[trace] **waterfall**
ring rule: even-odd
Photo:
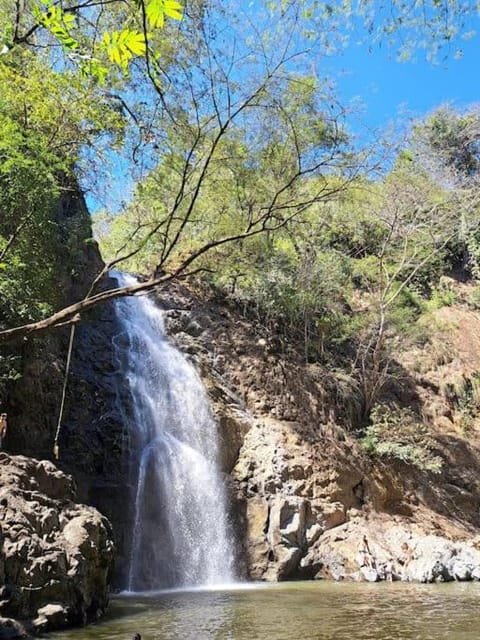
[[[121,299],[115,303],[120,324],[128,342],[127,349],[116,355],[123,364],[131,402],[130,437],[132,449],[135,491],[135,515],[132,535],[128,587],[129,591],[138,591],[228,583],[232,581],[232,548],[228,533],[225,490],[218,463],[217,427],[211,415],[207,394],[195,369],[165,336],[162,311],[146,296]],[[132,284],[136,281],[131,275],[114,273],[121,286]],[[116,341],[118,351],[124,341]]]

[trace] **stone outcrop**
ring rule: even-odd
[[[239,508],[243,515],[245,550],[250,576],[255,579],[282,580],[313,577],[312,572],[303,562],[309,551],[327,530],[336,528],[346,522],[348,509],[359,506],[358,488],[362,480],[362,470],[352,466],[341,450],[336,460],[330,460],[321,452],[321,447],[313,445],[306,446],[291,425],[270,418],[257,421],[247,435],[233,474],[238,489],[237,498]]]
[[[419,525],[400,519],[393,519],[377,514],[368,518],[354,517],[348,522],[328,532],[312,545],[300,563],[315,578],[325,578],[359,580],[374,582],[382,580],[399,580],[424,583],[457,581],[480,580],[480,538],[471,537],[468,542],[454,541],[438,535],[423,533]]]
[[[449,510],[444,478],[424,477],[420,472],[401,475],[406,469],[384,469],[382,475],[355,448],[355,443],[346,441],[332,449],[328,442],[306,443],[291,424],[266,419],[256,422],[246,437],[233,473],[237,489],[237,505],[242,514],[244,548],[249,575],[256,580],[324,579],[365,581],[394,580],[429,582],[480,579],[480,537],[475,535],[475,527],[466,519],[452,522],[453,507]],[[438,503],[431,500],[425,488],[435,480]],[[470,498],[471,519],[478,517],[475,497],[465,492]]]
[[[108,601],[108,580],[112,565],[114,550],[109,522],[95,509],[75,502],[75,490],[72,478],[60,471],[51,462],[34,460],[23,456],[10,456],[0,452],[0,515],[1,537],[0,566],[0,612],[3,637],[17,637],[24,630],[42,631],[61,628],[95,619],[104,612]]]
[[[75,477],[79,500],[95,507],[108,518],[112,525],[116,554],[112,588],[125,586],[125,575],[130,549],[130,542],[134,516],[130,485],[129,451],[131,446],[128,425],[132,418],[129,414],[129,388],[123,376],[124,363],[117,361],[112,345],[115,340],[126,355],[128,350],[127,338],[121,332],[115,313],[114,305],[108,304],[96,310],[94,317],[78,326],[76,330],[64,416],[60,433],[59,448],[60,452],[59,467]],[[115,281],[107,282],[107,286],[113,285]]]
[[[64,409],[60,429],[58,467],[75,477],[79,500],[96,507],[112,521],[118,555],[114,580],[116,587],[123,584],[132,515],[125,497],[129,491],[127,416],[123,415],[124,397],[128,392],[121,375],[122,363],[115,360],[111,342],[121,338],[113,304],[105,304],[85,315],[76,327]],[[19,454],[41,459],[53,459],[54,442],[60,410],[70,332],[70,328],[57,328],[49,332],[31,337],[14,345],[21,357],[21,375],[9,384],[7,398],[0,398],[0,412],[5,411],[8,417],[8,429],[1,448],[12,454]],[[67,305],[83,298],[104,266],[96,242],[92,239],[91,220],[83,196],[78,189],[72,188],[61,196],[52,215],[58,224],[66,247],[73,247],[75,268],[57,257],[59,281],[59,304]],[[117,281],[104,276],[97,286],[97,290],[114,287]]]
[[[196,363],[209,392],[219,426],[225,472],[229,473],[232,502],[232,520],[235,524],[244,575],[257,580],[328,579],[372,580],[397,579],[422,582],[479,579],[478,531],[480,524],[479,448],[473,431],[465,439],[460,433],[444,432],[443,423],[433,424],[437,453],[444,461],[443,471],[437,475],[391,459],[369,458],[351,433],[359,414],[358,399],[346,380],[337,379],[318,365],[302,364],[292,348],[280,348],[275,341],[224,301],[193,295],[187,288],[178,287],[164,293],[158,300],[166,307],[166,326],[176,344]],[[433,385],[426,385],[412,373],[404,392],[405,404],[422,403],[426,408],[437,400]],[[363,553],[365,536],[371,552]]]
[[[79,624],[97,617],[105,608],[113,549],[110,525],[95,509],[75,504],[72,480],[49,463],[19,458],[6,459],[3,454],[0,463],[2,546],[0,565],[1,637],[18,636],[22,618],[39,630]],[[130,529],[129,512],[125,507],[128,478],[128,442],[125,436],[125,420],[119,408],[118,394],[123,392],[118,382],[119,363],[113,361],[111,344],[118,332],[113,305],[106,305],[87,314],[76,328],[71,367],[69,373],[66,403],[61,426],[59,469],[74,476],[80,501],[97,507],[114,521],[116,541],[121,552],[117,566],[120,574],[124,567],[121,556],[126,554],[126,530]],[[7,414],[8,430],[1,444],[5,451],[38,459],[53,459],[55,437],[59,415],[70,332],[68,328],[59,328],[8,346],[20,360],[19,376],[8,384],[0,398],[0,412]],[[62,255],[51,256],[58,265],[58,306],[70,304],[83,298],[104,266],[97,245],[92,236],[91,219],[82,193],[76,185],[66,185],[52,213],[61,238]],[[104,277],[98,284],[98,290],[115,284]]]

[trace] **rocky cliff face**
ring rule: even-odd
[[[95,509],[75,502],[75,490],[72,478],[61,472],[50,462],[33,460],[23,456],[10,456],[0,452],[0,522],[2,542],[0,556],[0,581],[2,585],[0,596],[0,637],[14,637],[26,631],[37,632],[79,624],[95,619],[104,612],[108,601],[108,580],[112,565],[114,550],[109,522]]]
[[[1,615],[27,621],[27,626],[39,630],[83,623],[97,617],[105,608],[112,574],[113,544],[109,522],[93,508],[74,504],[73,481],[45,460],[53,460],[53,446],[59,413],[70,329],[58,329],[16,345],[22,360],[22,375],[11,387],[1,409],[7,412],[8,430],[2,448],[13,454],[23,454],[21,458],[2,459],[0,518],[3,532],[1,550],[3,561],[0,578],[3,589]],[[106,306],[93,312],[77,326],[60,437],[60,459],[56,462],[62,470],[74,475],[80,500],[91,505],[98,505],[104,514],[113,516],[116,532],[123,532],[123,520],[129,516],[125,504],[125,483],[128,476],[125,467],[124,424],[117,405],[119,389],[117,365],[113,360],[111,342],[117,332],[113,307]],[[55,215],[68,246],[75,252],[73,270],[65,268],[58,284],[65,305],[82,298],[103,266],[96,244],[91,238],[90,219],[81,192],[71,191],[60,200]],[[3,634],[19,632],[13,623]],[[111,284],[104,279],[100,286],[107,287]]]
[[[59,438],[60,467],[74,476],[78,487],[78,494],[81,501],[94,506],[109,519],[112,525],[116,549],[115,569],[112,578],[114,587],[122,588],[125,584],[125,573],[128,560],[131,533],[133,526],[133,502],[131,498],[129,457],[130,440],[128,431],[129,415],[128,385],[123,377],[122,364],[116,360],[112,346],[113,340],[125,344],[125,354],[128,348],[125,336],[121,334],[113,305],[109,304],[97,309],[93,317],[78,326],[76,330],[64,417]],[[112,282],[105,281],[105,286],[112,286]]]
[[[408,407],[413,398],[419,404],[434,433],[436,454],[444,461],[441,473],[432,473],[392,459],[368,457],[348,428],[357,419],[360,408],[354,390],[319,366],[303,364],[293,351],[284,348],[223,302],[179,288],[158,298],[167,309],[167,326],[175,342],[197,363],[211,395],[224,447],[224,470],[231,475],[232,513],[245,573],[251,578],[269,580],[326,578],[365,580],[398,579],[422,581],[479,579],[480,575],[480,485],[477,478],[480,465],[479,431],[472,421],[467,438],[460,427],[460,404],[451,388],[471,389],[468,383],[454,383],[462,375],[473,377],[480,366],[480,344],[472,357],[472,349],[461,350],[458,344],[450,346],[457,359],[449,366],[425,353],[423,371],[418,362],[419,355],[403,353],[400,358],[408,378],[402,400]],[[470,320],[466,334],[465,322],[460,325],[462,340],[472,346],[479,319]],[[459,332],[449,324],[447,333],[439,331],[438,344],[459,341]],[[463,318],[472,312],[457,310]]]
[[[69,336],[69,329],[65,328],[27,339],[12,345],[21,357],[21,377],[11,384],[6,399],[0,398],[0,403],[8,416],[8,429],[4,447],[7,451],[39,458],[51,458],[59,410]],[[103,264],[96,244],[91,237],[90,217],[83,196],[79,190],[67,191],[59,200],[57,210],[52,214],[58,223],[66,244],[70,243],[75,254],[72,258],[76,268],[72,269],[66,267],[59,271],[58,291],[63,293],[61,303],[66,305],[79,300],[87,291],[92,281],[102,268]],[[62,256],[57,257],[61,264]]]
[[[289,424],[266,419],[257,422],[247,435],[233,474],[238,490],[238,500],[244,514],[245,545],[250,575],[258,579],[274,580],[323,578],[365,580],[399,579],[419,581],[480,579],[480,538],[477,534],[479,497],[463,491],[463,505],[453,497],[460,490],[444,478],[426,477],[404,465],[377,465],[364,458],[351,441],[333,447],[331,442],[305,443]]]

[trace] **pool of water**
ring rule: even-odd
[[[478,613],[480,598],[480,583],[454,583],[435,585],[423,585],[399,583],[357,584],[322,582],[294,582],[271,585],[239,585],[233,588],[189,591],[173,591],[154,594],[136,594],[116,596],[112,599],[108,615],[99,622],[84,628],[49,635],[50,640],[130,640],[134,633],[140,633],[143,640],[275,640],[432,640],[471,640],[480,638],[480,617]]]

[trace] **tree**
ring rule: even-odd
[[[112,144],[122,135],[122,120],[107,101],[85,99],[85,88],[75,75],[46,70],[36,57],[26,51],[12,64],[0,63],[0,83],[2,87],[0,106],[0,270],[0,288],[2,303],[0,326],[41,318],[59,304],[59,271],[54,262],[63,261],[65,271],[74,258],[69,253],[75,243],[75,234],[72,228],[68,243],[55,215],[58,200],[65,191],[74,188],[73,170],[81,171],[80,150],[83,145],[96,140],[100,129],[105,140]],[[48,260],[49,255],[56,256],[56,261]]]
[[[330,198],[341,190],[356,174],[358,166],[345,147],[346,139],[340,124],[341,111],[333,101],[326,103],[317,78],[299,74],[305,52],[298,36],[302,29],[298,8],[273,21],[273,28],[279,29],[280,45],[266,29],[252,41],[234,23],[215,36],[216,16],[204,12],[202,27],[191,31],[189,49],[180,53],[170,71],[168,89],[148,98],[143,105],[143,126],[149,131],[148,142],[161,151],[160,165],[153,170],[127,215],[135,219],[106,266],[105,271],[153,246],[157,261],[148,280],[126,288],[97,293],[94,287],[105,273],[100,273],[87,298],[42,320],[0,333],[0,340],[10,339],[71,321],[80,312],[86,311],[102,301],[154,288],[176,277],[184,277],[196,271],[195,264],[201,256],[219,247],[263,234],[269,234],[291,222],[315,203]],[[214,184],[230,194],[228,207],[207,197]],[[154,193],[155,206],[151,208],[152,198],[143,206],[141,194]],[[197,51],[193,58],[190,49]]]
[[[312,0],[304,0],[305,9],[310,14],[321,12],[319,18],[324,21],[325,38],[331,45],[348,37],[349,31],[354,31],[356,38],[360,37],[372,47],[376,44],[389,46],[396,50],[400,61],[408,60],[416,51],[424,50],[429,60],[436,61],[440,56],[446,58],[454,53],[457,57],[462,55],[462,41],[476,36],[478,5],[472,0],[423,0],[419,2],[404,2],[400,0],[371,0],[330,2],[322,5]]]
[[[477,108],[471,108],[463,112],[456,112],[449,106],[442,106],[420,123],[415,126],[413,132],[412,148],[415,153],[417,162],[439,183],[452,192],[463,193],[463,201],[474,202],[480,180],[480,114]],[[460,209],[461,216],[456,219],[456,235],[451,244],[451,250],[458,265],[478,278],[480,274],[480,229],[477,209],[470,207]]]
[[[156,220],[147,224],[141,215],[124,247],[118,247],[110,268],[134,256],[147,245],[160,247],[156,269],[147,281],[123,290],[95,293],[96,280],[87,298],[40,321],[0,333],[0,341],[70,322],[76,315],[108,299],[149,289],[174,278],[191,273],[198,258],[215,248],[282,228],[317,202],[337,193],[358,172],[342,149],[345,140],[338,124],[342,113],[329,95],[320,119],[328,126],[306,128],[311,108],[306,101],[299,121],[285,97],[294,95],[290,87],[322,86],[315,68],[331,34],[349,12],[343,4],[320,11],[302,0],[261,5],[253,16],[239,4],[191,3],[182,22],[180,5],[172,0],[129,2],[113,0],[37,4],[32,0],[20,4],[4,1],[0,10],[4,18],[3,53],[7,64],[15,65],[16,57],[24,47],[32,47],[46,69],[51,64],[57,73],[71,73],[72,65],[81,71],[80,81],[90,83],[91,97],[103,95],[132,123],[125,137],[132,161],[150,172],[159,153],[172,188]],[[201,202],[208,183],[229,172],[242,181],[251,169],[244,146],[263,159],[263,168],[277,167],[271,172],[261,200],[242,198],[243,216],[234,232],[218,233],[210,237],[193,222],[202,211]],[[443,2],[427,9],[426,25],[436,24],[442,8],[452,10],[449,3]],[[455,21],[468,14],[467,4],[453,11]],[[339,158],[342,165],[342,177],[336,184],[327,178],[340,173]],[[191,232],[195,235],[187,252],[184,238]],[[403,4],[392,3],[401,18],[405,12]],[[236,155],[226,170],[226,151]],[[330,145],[324,146],[322,136],[327,131]],[[171,18],[163,31],[165,17]]]
[[[183,4],[177,0],[72,0],[61,2],[57,0],[26,0],[22,3],[5,0],[0,15],[4,26],[1,41],[4,53],[19,46],[44,44],[46,33],[51,36],[50,43],[61,47],[71,62],[103,81],[110,71],[108,61],[126,73],[134,57],[145,57],[149,74],[155,74],[159,69],[157,62],[164,46],[169,47],[169,32],[166,38],[158,34],[169,20],[181,20],[184,13]],[[311,0],[268,2],[255,9],[260,14],[265,10],[282,18],[293,7],[300,11],[308,37],[319,37],[330,51],[344,41],[350,29],[362,26],[369,41],[386,41],[400,49],[400,55],[404,60],[416,49],[425,47],[433,58],[461,37],[468,38],[474,35],[470,22],[477,14],[477,4],[471,1],[427,0],[410,4],[397,0],[390,0],[386,3],[369,0],[355,3],[342,0],[323,5]],[[198,0],[188,4],[187,15],[189,19],[199,10],[212,6]],[[258,19],[239,5],[235,9],[244,20]],[[222,24],[220,11],[218,24]]]
[[[150,72],[156,67],[156,58],[166,51],[162,44],[169,45],[158,36],[158,30],[163,30],[166,20],[182,20],[184,7],[176,0],[143,0],[139,2],[116,0],[89,0],[60,2],[56,0],[26,0],[25,2],[5,3],[0,14],[3,18],[2,53],[8,57],[19,48],[30,47],[36,49],[46,47],[50,53],[57,47],[61,49],[65,57],[65,62],[76,65],[82,74],[90,75],[104,85],[108,75],[116,69],[126,76],[134,57],[144,57]]]
[[[376,248],[360,260],[357,269],[362,274],[361,286],[364,290],[360,305],[365,316],[365,322],[358,336],[357,354],[352,366],[353,372],[360,382],[364,403],[364,413],[367,418],[392,372],[393,360],[389,343],[396,341],[399,334],[405,336],[422,310],[423,300],[437,287],[442,275],[449,271],[451,246],[457,236],[462,219],[478,220],[479,195],[469,190],[448,188],[443,182],[434,180],[431,174],[407,152],[401,154],[393,170],[381,184],[377,185],[368,205],[376,219],[378,244]]]
[[[471,108],[463,113],[459,113],[449,106],[443,106],[438,109],[423,122],[416,125],[414,129],[414,144],[420,160],[433,172],[438,174],[443,172],[443,179],[464,183],[478,177],[480,170],[480,114],[478,108]]]

